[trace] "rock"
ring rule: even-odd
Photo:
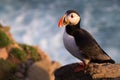
[[[50,80],[54,80],[55,79],[54,75],[54,71],[62,65],[58,62],[52,61],[51,64],[50,69],[50,73],[49,71],[50,75]]]
[[[15,75],[17,78],[24,78],[24,74],[23,74],[20,72],[16,72]]]
[[[20,66],[23,70],[24,69],[26,68],[26,64],[25,63],[21,63]]]
[[[41,57],[41,59],[44,59],[50,62],[51,62],[51,59],[50,58],[45,51],[44,51],[37,46],[36,47],[37,51]]]
[[[116,78],[120,78],[120,64],[115,64],[105,63],[101,64],[93,63],[95,64],[90,64],[88,69],[86,70],[91,74],[92,78],[96,78],[94,79],[99,78],[114,78],[112,79]]]
[[[21,63],[23,64],[17,66],[16,72],[20,72],[24,74],[25,72],[26,67],[25,64]]]
[[[54,80],[54,76],[53,73],[56,68],[58,68],[59,64],[55,62],[53,63],[55,64],[53,64],[47,60],[40,60],[42,61],[35,62],[28,70],[28,76],[29,80]],[[58,66],[57,67],[57,65],[58,65]]]
[[[50,70],[52,74],[55,70],[56,69],[58,68],[62,65],[58,62],[52,61],[51,64],[50,68],[52,69]]]
[[[45,60],[37,62],[35,62],[28,70],[28,76],[29,80],[50,80],[50,77],[48,72],[50,65],[50,63],[49,63]]]
[[[105,63],[101,64],[93,63],[89,64],[87,69],[85,71],[83,68],[79,63],[72,63],[74,64],[69,64],[65,66],[63,66],[55,71],[55,80],[120,80],[120,64],[115,64]],[[77,72],[73,71],[78,67],[82,69],[81,70]]]
[[[57,62],[53,61],[52,62],[49,56],[42,50],[37,46],[34,46],[25,44],[21,44],[15,41],[10,32],[10,27],[6,26],[2,26],[0,23],[0,80],[54,80],[54,76],[53,74],[56,68],[57,68],[61,65]]]
[[[0,48],[0,58],[5,59],[9,58],[8,57],[8,54],[5,48]]]
[[[0,59],[0,80],[6,80],[13,74],[11,73],[15,68],[15,64],[11,63],[11,62],[6,60]]]
[[[26,67],[28,68],[35,62],[32,60],[27,60],[26,63]]]

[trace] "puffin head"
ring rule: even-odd
[[[63,27],[68,25],[73,26],[74,26],[80,23],[80,15],[78,14],[79,13],[74,10],[67,10],[69,11],[65,11],[67,12],[62,16],[60,20],[59,19],[58,27]]]

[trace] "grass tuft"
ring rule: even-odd
[[[39,54],[36,49],[35,47],[28,45],[24,44],[20,44],[20,45],[25,51],[25,52],[29,54],[34,61],[36,61],[40,58]]]
[[[0,30],[0,47],[4,47],[8,46],[11,42],[10,40],[4,31]]]
[[[15,57],[22,61],[25,61],[27,57],[27,54],[22,50],[18,48],[12,48],[10,52],[10,54],[11,54]]]

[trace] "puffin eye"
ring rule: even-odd
[[[73,18],[73,14],[71,14],[71,18]]]

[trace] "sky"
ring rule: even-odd
[[[0,0],[0,23],[4,25],[8,25],[11,26],[11,32],[13,36],[17,42],[24,43],[32,45],[36,45],[43,49],[51,58],[53,60],[61,62],[62,64],[66,64],[80,61],[68,53],[70,52],[65,49],[63,44],[62,37],[64,29],[59,29],[57,25],[60,18],[67,10],[72,9],[76,10],[80,13],[81,19],[81,27],[90,32],[97,41],[102,48],[117,62],[119,63],[120,61],[119,53],[120,51],[120,42],[119,44],[120,38],[120,0]]]

